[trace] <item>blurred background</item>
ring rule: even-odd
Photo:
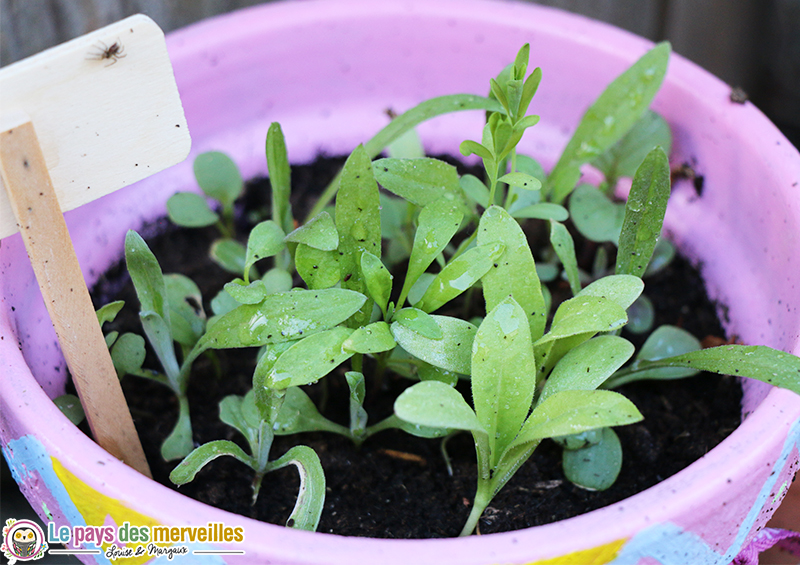
[[[654,41],[669,40],[676,52],[700,65],[732,86],[737,87],[777,125],[796,146],[800,145],[800,0],[516,0],[556,7],[612,24]],[[167,32],[218,14],[261,3],[266,0],[0,0],[0,66],[4,66],[135,13],[145,13]],[[36,519],[35,515],[17,489],[3,458],[0,486],[0,519],[4,523],[8,517]],[[791,492],[773,526],[800,528],[800,493]],[[772,553],[760,563],[798,563],[785,554]],[[41,563],[77,563],[77,561],[47,556]]]
[[[800,137],[800,0],[517,0],[557,7],[610,23],[655,41],[670,40],[675,51],[700,65],[734,87],[741,87],[753,102],[773,120],[797,144]],[[167,32],[214,15],[261,3],[266,0],[0,0],[0,65],[5,65],[133,14],[143,13],[149,16]]]

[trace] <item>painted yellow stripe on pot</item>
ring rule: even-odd
[[[604,565],[610,562],[616,558],[620,550],[628,539],[621,539],[604,545],[589,549],[575,552],[569,554],[554,558],[532,562],[525,565]]]
[[[85,483],[73,474],[56,459],[51,457],[54,472],[61,481],[73,503],[82,516],[88,526],[104,526],[107,516],[111,517],[118,528],[126,521],[133,526],[147,526],[151,527],[161,525],[153,519],[129,508],[116,499],[107,496],[99,492]],[[142,557],[134,558],[120,558],[113,562],[124,565],[140,565],[154,558],[146,553]],[[107,550],[110,544],[102,544],[103,549]]]

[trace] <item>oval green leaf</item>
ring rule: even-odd
[[[219,201],[226,207],[230,207],[243,191],[243,181],[238,168],[231,158],[220,152],[213,151],[200,154],[195,159],[193,166],[195,176],[200,187],[206,195]]]
[[[413,331],[428,339],[439,340],[443,338],[443,334],[441,329],[433,317],[424,311],[417,308],[405,308],[395,312],[393,316],[393,321],[398,323],[404,327]]]
[[[486,433],[475,413],[466,402],[461,394],[449,385],[436,381],[427,381],[418,383],[407,389],[396,399],[394,406],[395,414],[403,421],[425,427],[456,429]]]
[[[442,337],[438,339],[427,338],[397,322],[391,324],[392,333],[397,343],[410,354],[432,365],[461,374],[471,374],[471,366],[472,344],[477,328],[468,322],[451,317],[434,315],[432,316],[442,333]]]
[[[303,225],[286,235],[284,241],[291,242],[302,243],[319,250],[326,251],[331,251],[337,249],[339,244],[339,236],[333,219],[327,211],[323,211]]]
[[[196,228],[209,226],[215,224],[219,219],[219,215],[210,208],[205,198],[199,194],[187,192],[178,192],[171,196],[167,202],[167,211],[169,219],[174,223],[179,226],[190,228]]]
[[[354,352],[345,350],[342,346],[354,331],[348,328],[339,327],[315,334],[298,341],[283,353],[277,360],[264,381],[264,385],[275,390],[281,390],[291,387],[314,383],[329,373],[354,354]]]
[[[491,461],[490,466],[496,465],[500,455],[518,434],[530,410],[536,383],[537,374],[528,319],[524,311],[510,296],[491,310],[478,329],[472,347],[471,385],[475,412],[481,425],[488,435]]]
[[[501,244],[477,246],[468,250],[447,264],[433,280],[420,300],[414,307],[426,312],[433,312],[471,287],[483,277],[493,266],[505,251],[505,246]]]
[[[363,354],[368,354],[377,353],[393,349],[396,345],[388,324],[382,321],[379,321],[355,330],[343,344],[343,348],[348,351]]]
[[[600,442],[575,451],[565,450],[562,457],[562,465],[566,478],[575,485],[590,491],[601,491],[606,490],[612,486],[616,480],[621,469],[623,456],[622,449],[618,436],[611,428],[603,428]]]
[[[555,393],[566,390],[593,390],[597,388],[604,382],[632,356],[635,350],[634,346],[624,338],[613,336],[598,336],[579,345],[561,358],[555,366],[547,380],[538,401],[539,404]]]
[[[483,292],[488,312],[510,295],[521,306],[529,320],[530,332],[534,340],[539,338],[543,334],[547,318],[545,303],[531,250],[527,238],[516,221],[504,209],[497,206],[492,206],[483,213],[479,224],[477,239],[478,245],[485,246],[500,244],[505,245],[505,253],[482,279]]]

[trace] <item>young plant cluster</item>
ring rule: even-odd
[[[124,255],[138,296],[143,331],[162,368],[144,369],[145,339],[132,333],[107,335],[119,377],[129,374],[157,381],[175,393],[180,409],[176,425],[160,450],[166,460],[182,459],[169,476],[178,486],[192,480],[200,469],[219,456],[230,456],[253,468],[253,503],[265,473],[294,464],[301,474],[300,493],[287,526],[316,530],[325,499],[325,477],[318,457],[311,448],[299,444],[277,459],[270,459],[274,436],[319,431],[341,434],[358,445],[381,430],[395,428],[425,438],[445,438],[465,430],[474,437],[478,471],[477,493],[462,535],[472,534],[484,509],[545,438],[563,445],[566,478],[588,489],[607,489],[618,475],[623,454],[613,427],[637,422],[643,416],[627,398],[611,389],[635,380],[679,378],[705,371],[751,377],[800,392],[800,358],[767,347],[731,345],[702,350],[697,339],[675,326],[652,327],[652,306],[643,294],[643,277],[666,264],[675,250],[659,238],[670,189],[669,129],[663,119],[648,109],[666,73],[670,47],[665,43],[656,46],[613,82],[590,107],[549,175],[534,158],[516,152],[523,134],[540,120],[527,112],[543,76],[538,68],[528,73],[529,45],[490,84],[490,96],[454,95],[431,99],[397,117],[371,140],[355,149],[304,223],[297,228],[290,204],[291,173],[280,125],[271,124],[265,143],[271,187],[271,217],[257,224],[243,244],[235,238],[233,204],[244,188],[237,166],[222,153],[202,153],[194,163],[202,194],[178,193],[168,203],[170,219],[184,227],[218,225],[220,236],[210,251],[215,261],[235,276],[211,302],[209,316],[197,286],[183,275],[165,275],[141,236],[129,231]],[[186,389],[194,361],[219,349],[258,348],[250,393],[223,398],[218,418],[243,434],[248,449],[221,439],[194,448]],[[479,140],[463,141],[460,152],[481,159],[486,176],[460,175],[452,165],[422,155],[412,127],[429,118],[452,110],[485,110],[488,116]],[[302,387],[343,371],[350,391],[350,418],[347,426],[326,419]],[[394,415],[372,424],[363,406],[367,386],[380,389],[387,371],[416,381],[396,398]],[[616,245],[616,263],[601,245],[590,273],[579,269],[572,237],[564,222],[568,219],[588,239]],[[520,221],[545,224],[550,244],[537,263]],[[463,293],[471,303],[483,298],[485,316],[466,320],[456,316],[453,301]],[[560,277],[568,281],[571,297],[556,301],[543,283]],[[605,176],[600,187],[579,183],[583,166],[591,164]],[[651,332],[639,351],[619,333],[627,323],[635,332]],[[620,177],[633,178],[627,204],[614,201],[613,192]],[[97,313],[101,323],[112,320],[123,304],[111,303]],[[471,394],[464,397],[455,384],[468,380]],[[377,158],[388,147],[391,157]]]

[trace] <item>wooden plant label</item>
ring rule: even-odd
[[[0,175],[5,190],[0,190],[0,239],[20,231],[49,313],[94,436],[101,446],[147,476],[149,470],[97,319],[62,214],[183,160],[187,156],[191,142],[161,29],[148,17],[138,14],[0,70]]]
[[[162,31],[151,19],[143,15],[135,15],[8,66],[0,69],[0,132],[9,128],[2,122],[8,118],[19,124],[21,112],[33,123],[61,209],[66,212],[182,161],[188,154],[191,142]],[[16,221],[4,190],[0,190],[0,239],[17,232]],[[121,46],[117,57],[102,58],[113,45]]]

